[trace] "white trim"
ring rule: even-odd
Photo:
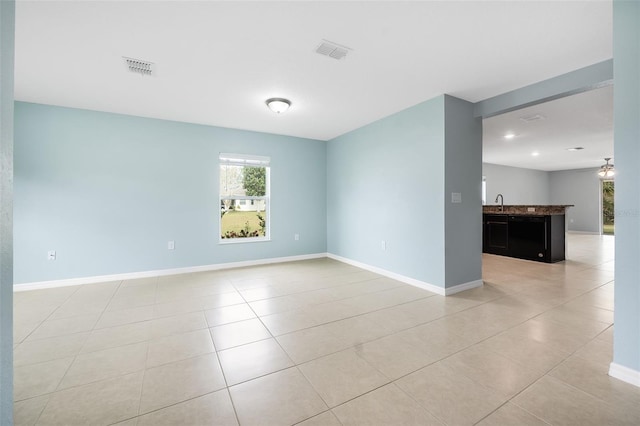
[[[477,280],[447,288],[444,288],[367,264],[329,253],[316,253],[311,254],[253,260],[169,269],[126,273],[66,279],[16,284],[13,287],[14,292],[90,284],[105,282],[157,277],[189,273],[203,272],[236,268],[323,258],[329,258],[367,270],[443,296],[451,295],[466,290],[483,286],[483,280]]]
[[[445,295],[447,296],[452,295],[457,293],[475,288],[482,287],[483,285],[483,281],[482,279],[476,280],[465,283],[460,284],[450,287],[445,288]]]
[[[245,154],[223,153],[219,153],[219,160],[221,164],[242,166],[257,167],[269,167],[270,163],[270,157],[266,156],[249,155]]]
[[[435,293],[441,295],[445,295],[444,288],[425,282],[409,277],[405,276],[380,268],[367,264],[347,258],[330,253],[327,253],[327,257],[341,262],[385,276]]]
[[[467,283],[460,284],[449,288],[444,288],[422,281],[393,272],[377,267],[337,255],[331,253],[327,253],[327,257],[363,269],[394,279],[425,290],[444,296],[453,294],[473,288],[483,286],[483,280],[478,280]]]
[[[116,274],[77,278],[46,281],[18,284],[14,284],[14,292],[18,292],[41,289],[90,284],[105,282],[164,276],[197,272],[203,272],[235,268],[261,265],[314,259],[327,257],[326,253],[317,253],[313,254],[291,256],[225,263],[169,269]]]
[[[230,244],[246,243],[259,242],[270,242],[272,239],[265,237],[239,237],[237,238],[227,238],[221,239],[217,243],[223,245]]]
[[[640,372],[613,362],[610,364],[609,375],[610,376],[635,386],[640,387]]]

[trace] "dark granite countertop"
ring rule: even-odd
[[[494,214],[517,215],[561,215],[565,214],[567,208],[574,206],[572,205],[504,205],[502,211],[500,205],[485,205],[483,208],[483,213]]]

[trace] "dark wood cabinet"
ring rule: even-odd
[[[527,215],[483,214],[483,252],[550,263],[565,260],[565,215]]]
[[[505,215],[490,215],[484,215],[483,232],[483,252],[503,255],[507,255],[508,247],[508,217]]]

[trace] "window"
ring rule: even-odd
[[[482,205],[486,205],[486,199],[487,191],[486,182],[486,178],[484,175],[482,178]]]
[[[269,239],[269,199],[270,157],[265,157],[223,153],[219,155],[220,167],[220,242],[264,241]]]

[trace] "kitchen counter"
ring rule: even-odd
[[[565,260],[565,210],[572,205],[505,205],[502,211],[499,206],[483,206],[483,252],[493,254],[551,263]]]
[[[565,215],[566,209],[574,205],[504,205],[502,211],[500,205],[483,205],[483,213],[488,214],[522,215]]]

